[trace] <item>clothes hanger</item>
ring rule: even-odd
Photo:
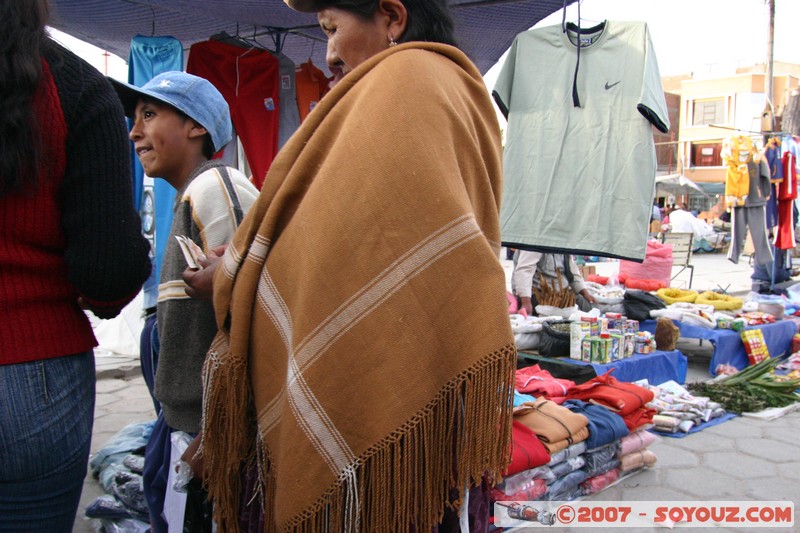
[[[580,12],[581,0],[578,1],[578,21],[577,25],[570,23],[569,26],[566,22],[566,18],[567,0],[563,0],[562,13],[562,33],[567,33],[568,29],[574,30],[577,34],[576,39],[577,44],[576,49],[576,62],[573,80],[572,92],[573,106],[580,108],[581,104],[577,88],[577,83],[580,61],[580,52],[582,47],[581,42],[581,26],[580,28],[581,18]]]
[[[577,5],[578,12],[577,21],[566,21],[566,14],[567,10],[570,6],[566,6],[566,0],[564,0],[563,6],[562,27],[562,32],[566,32],[567,30],[571,30],[577,32],[579,29],[581,34],[602,30],[607,22],[607,19],[602,20],[598,20],[587,18],[582,15],[580,10],[583,0],[578,0]],[[589,26],[584,27],[582,23],[589,23]]]

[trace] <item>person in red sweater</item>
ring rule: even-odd
[[[94,68],[50,39],[44,30],[49,8],[46,0],[6,0],[0,4],[0,59],[0,118],[0,317],[0,520],[0,531],[71,532],[87,467],[94,413],[95,385],[93,347],[97,345],[85,308],[101,318],[113,318],[137,294],[150,272],[149,245],[141,233],[140,220],[133,206],[129,149],[122,108],[109,82]]]

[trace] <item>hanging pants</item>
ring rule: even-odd
[[[731,234],[731,242],[727,258],[733,263],[737,263],[745,241],[747,229],[749,228],[755,252],[755,264],[764,265],[774,260],[768,236],[768,231],[766,225],[766,218],[765,205],[752,207],[732,207],[731,221],[732,225]]]
[[[266,50],[255,48],[247,49],[213,40],[209,40],[191,45],[187,68],[188,72],[207,79],[219,90],[229,105],[233,124],[241,140],[252,174],[252,182],[260,189],[270,165],[278,150],[279,128],[279,90],[280,68],[278,59]]]
[[[785,250],[794,248],[796,244],[795,239],[794,208],[794,199],[787,200],[778,200],[778,224],[776,230],[774,241],[775,248]]]
[[[180,41],[171,36],[157,36],[151,37],[136,35],[131,42],[129,60],[128,82],[138,87],[142,86],[158,74],[169,71],[183,71],[183,50]],[[153,185],[155,220],[155,246],[153,262],[150,278],[145,282],[144,295],[144,308],[155,307],[157,302],[158,283],[163,255],[171,227],[176,190],[163,179],[155,179]],[[140,210],[144,184],[144,172],[132,146],[131,147],[135,207]]]

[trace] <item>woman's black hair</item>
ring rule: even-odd
[[[408,16],[406,31],[401,36],[395,37],[398,43],[414,41],[428,41],[457,46],[454,31],[454,24],[447,0],[401,0],[406,9]],[[333,7],[353,13],[366,19],[372,18],[378,9],[380,0],[369,0],[361,2],[353,2],[346,0],[330,0],[322,2],[325,7]]]
[[[37,120],[33,107],[33,98],[37,91],[42,73],[41,57],[49,41],[45,28],[49,13],[47,0],[3,0],[0,4],[0,110],[0,196],[27,186],[35,186],[41,150],[41,142]]]

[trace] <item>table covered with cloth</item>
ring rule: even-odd
[[[716,375],[715,370],[719,364],[729,364],[741,370],[750,364],[739,332],[725,329],[710,329],[692,325],[678,321],[674,321],[679,328],[681,337],[708,340],[714,348],[708,371],[712,376]],[[761,329],[771,357],[780,356],[791,349],[792,337],[798,330],[796,322],[789,320],[782,320],[777,322],[754,326],[750,326],[744,329]],[[655,333],[656,320],[648,320],[640,322],[640,330]]]
[[[564,357],[557,358],[540,356],[534,353],[523,351],[517,355],[535,365],[539,360],[556,361],[566,364],[588,365],[594,369],[597,375],[601,375],[614,368],[612,375],[618,380],[625,382],[634,382],[641,379],[647,379],[650,384],[656,385],[671,380],[681,384],[685,382],[688,366],[687,357],[677,350],[670,351],[655,351],[649,354],[639,354],[607,364],[589,363]],[[551,375],[557,374],[550,368]]]

